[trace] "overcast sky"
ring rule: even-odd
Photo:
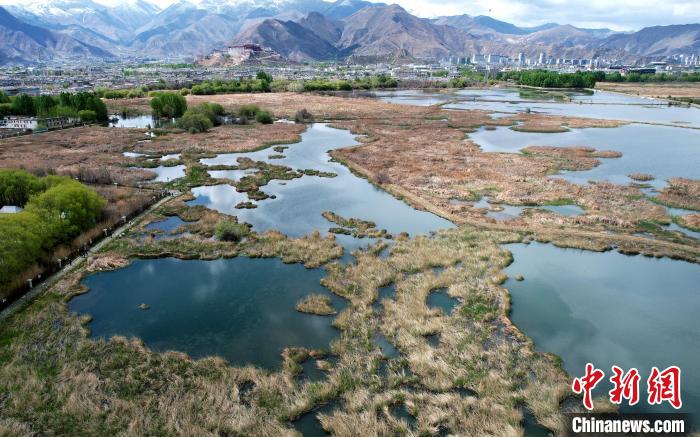
[[[414,14],[423,17],[433,17],[441,15],[456,15],[461,14],[486,15],[522,26],[529,26],[552,22],[563,24],[570,24],[580,27],[606,27],[616,30],[637,30],[643,27],[658,25],[700,23],[700,0],[470,0],[393,0]],[[9,3],[18,4],[40,1],[38,0],[9,0]],[[150,0],[162,6],[166,6],[174,0]],[[120,2],[119,0],[95,0],[101,3],[112,4]],[[0,4],[7,4],[8,0],[0,0]],[[254,0],[259,4],[264,0]],[[391,0],[381,0],[391,4]]]

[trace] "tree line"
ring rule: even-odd
[[[94,93],[81,92],[77,93],[62,93],[57,96],[46,95],[30,96],[26,94],[10,97],[0,91],[0,116],[24,116],[44,118],[55,117],[68,117],[79,118],[84,121],[91,122],[97,121],[102,122],[107,121],[108,115],[106,104]]]
[[[0,289],[11,289],[24,279],[22,275],[37,264],[47,264],[53,262],[50,257],[55,247],[68,242],[97,223],[102,216],[105,200],[92,190],[79,182],[63,176],[51,175],[39,178],[23,170],[4,169],[0,171],[0,204],[19,206],[25,209],[18,213],[0,215],[0,259]]]
[[[561,73],[553,71],[541,70],[521,70],[519,71],[509,71],[499,73],[497,77],[500,80],[514,80],[520,85],[547,88],[594,88],[597,81],[601,81],[605,79],[605,73],[601,71],[578,71],[574,73]]]

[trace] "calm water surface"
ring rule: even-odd
[[[284,159],[269,159],[272,148],[252,153],[219,155],[215,158],[203,159],[202,163],[208,165],[236,165],[239,157],[245,156],[255,160],[288,166],[294,169],[312,169],[335,173],[338,177],[326,178],[307,176],[287,181],[275,180],[260,189],[276,199],[259,200],[257,209],[234,210],[233,206],[239,202],[248,200],[246,193],[235,193],[235,189],[204,187],[194,189],[195,202],[225,213],[238,215],[239,220],[252,224],[255,231],[260,232],[271,229],[276,229],[294,238],[308,234],[314,230],[326,231],[335,225],[323,218],[321,212],[332,211],[346,218],[358,218],[374,221],[379,229],[386,229],[391,233],[407,232],[411,234],[426,234],[437,229],[454,227],[452,223],[433,214],[416,210],[366,181],[355,176],[343,165],[331,161],[327,151],[338,148],[358,144],[354,136],[348,131],[331,128],[324,124],[313,124],[303,133],[301,142],[283,151]],[[238,179],[241,173],[231,173],[223,176]],[[212,174],[223,175],[213,170]]]
[[[505,270],[511,278],[522,273],[525,279],[521,283],[510,278],[504,285],[512,294],[512,320],[525,334],[533,338],[537,349],[555,353],[564,359],[564,368],[572,375],[582,376],[586,362],[592,362],[609,376],[613,364],[626,369],[638,367],[644,384],[652,365],[662,369],[674,364],[682,368],[682,395],[685,412],[700,412],[700,376],[698,362],[700,347],[700,265],[666,259],[627,256],[614,252],[601,253],[559,248],[551,245],[532,243],[505,246],[513,253],[515,262]],[[642,410],[641,403],[635,407],[634,412]],[[600,392],[610,389],[607,385]]]
[[[588,146],[601,150],[614,150],[624,153],[621,158],[602,159],[600,165],[588,171],[567,171],[557,176],[578,184],[584,184],[591,180],[606,180],[614,183],[623,184],[633,182],[627,175],[634,172],[641,172],[653,175],[656,179],[645,183],[658,187],[666,186],[665,179],[672,177],[700,178],[700,130],[637,124],[632,124],[615,128],[599,128],[577,129],[561,133],[536,133],[515,131],[507,127],[500,127],[494,130],[481,129],[469,135],[485,152],[505,152],[516,153],[527,146]]]
[[[156,128],[173,126],[174,120],[167,120],[156,118],[150,115],[130,116],[124,117],[120,115],[111,115],[111,120],[109,123],[109,127],[124,128]]]
[[[339,334],[331,325],[332,318],[295,312],[295,304],[310,292],[331,295],[335,309],[341,310],[345,302],[318,284],[324,271],[284,264],[276,259],[239,258],[215,261],[138,260],[125,269],[91,275],[84,281],[91,291],[72,299],[69,309],[94,316],[90,326],[93,336],[106,338],[116,334],[139,337],[155,350],[180,350],[196,357],[221,355],[233,364],[252,364],[275,370],[281,364],[280,353],[285,346],[326,347]],[[566,371],[578,376],[588,360],[609,371],[609,365],[636,366],[646,374],[650,366],[680,365],[684,370],[683,393],[686,408],[700,410],[700,378],[697,373],[700,301],[700,266],[677,261],[570,250],[535,243],[528,245],[509,245],[516,262],[507,269],[510,275],[524,274],[524,282],[507,281],[513,296],[513,322],[534,339],[538,349],[562,355]],[[314,123],[302,136],[302,141],[284,150],[285,159],[269,160],[272,149],[245,154],[226,154],[201,161],[205,164],[234,164],[241,155],[298,169],[314,169],[336,173],[336,178],[303,177],[289,181],[273,181],[261,189],[276,198],[257,202],[258,209],[238,210],[233,207],[248,197],[226,184],[194,188],[194,202],[251,222],[257,232],[275,228],[293,237],[335,226],[320,215],[329,209],[343,216],[372,220],[392,233],[425,234],[437,229],[452,227],[452,223],[426,212],[418,211],[350,173],[344,166],[330,161],[327,150],[358,144],[349,132]],[[529,144],[589,145],[597,148],[619,150],[626,155],[621,159],[605,160],[606,178],[641,170],[662,178],[672,176],[698,177],[697,135],[694,130],[635,125],[616,129],[588,129],[537,137],[504,129],[473,134],[485,150],[514,152]],[[452,299],[437,292],[431,294],[428,304],[452,311]],[[313,412],[294,423],[299,430],[320,431]],[[389,358],[399,353],[387,339],[377,334],[375,342]],[[347,248],[355,248],[372,242],[339,235],[337,240]],[[240,178],[242,173],[213,173],[220,177]],[[560,208],[558,214],[577,214],[576,208]],[[391,298],[391,285],[380,292],[381,298]],[[137,309],[142,302],[151,306],[148,310]]]
[[[158,351],[174,350],[183,351],[196,358],[217,355],[236,365],[252,364],[271,369],[281,366],[280,354],[285,346],[302,346],[310,348],[326,348],[339,332],[331,326],[332,318],[301,313],[295,310],[296,303],[308,294],[319,293],[330,296],[334,307],[339,311],[346,305],[343,299],[332,294],[319,284],[324,273],[321,269],[309,270],[298,264],[284,264],[278,259],[255,259],[240,257],[213,261],[165,259],[137,260],[124,269],[90,275],[83,282],[91,290],[70,300],[70,310],[90,314],[93,318],[89,326],[94,337],[105,338],[118,335],[139,337],[151,348]],[[151,308],[144,310],[137,308],[143,302]]]

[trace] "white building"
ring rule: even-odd
[[[3,119],[0,119],[0,128],[6,129],[27,130],[35,130],[40,126],[45,127],[50,130],[74,126],[80,121],[76,118],[60,117],[45,118],[41,119],[35,117],[8,116]]]

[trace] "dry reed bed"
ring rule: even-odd
[[[506,292],[497,285],[503,279],[500,270],[511,258],[498,244],[519,239],[517,235],[466,229],[445,231],[433,238],[420,237],[412,240],[400,237],[386,260],[377,256],[383,244],[357,254],[357,265],[328,264],[324,284],[336,293],[349,299],[351,304],[334,320],[342,335],[330,348],[338,362],[321,364],[329,370],[328,378],[319,382],[298,382],[294,377],[299,357],[318,356],[315,351],[285,351],[282,371],[269,373],[249,367],[229,367],[218,357],[193,361],[181,353],[153,354],[137,340],[116,337],[108,341],[89,339],[84,317],[68,313],[65,302],[72,296],[86,291],[79,281],[85,272],[123,267],[131,255],[165,256],[170,248],[168,240],[159,240],[160,253],[138,253],[142,228],[134,227],[129,234],[110,245],[83,270],[72,273],[0,329],[3,347],[0,353],[0,391],[7,393],[0,425],[2,432],[19,429],[68,433],[79,427],[81,432],[99,434],[109,433],[148,434],[152,433],[201,434],[291,435],[288,421],[324,402],[339,398],[338,410],[321,418],[325,428],[339,435],[362,433],[392,435],[403,430],[412,435],[436,433],[441,429],[472,430],[479,434],[519,435],[523,408],[531,409],[543,424],[555,430],[561,429],[559,404],[567,391],[566,377],[556,360],[533,352],[531,344],[507,321],[508,300]],[[286,262],[305,262],[308,267],[327,263],[332,257],[313,260],[332,240],[315,235],[290,241],[279,233],[251,237],[236,245],[197,237],[176,239],[171,249],[181,255],[208,258],[241,254],[282,257]],[[426,294],[435,287],[444,287],[460,301],[459,310],[449,317],[426,307]],[[405,354],[392,362],[386,378],[377,373],[382,355],[371,339],[380,331]],[[379,286],[397,282],[396,300],[386,300],[381,314],[371,310]],[[417,419],[416,429],[406,429],[407,423],[391,414],[389,406],[402,402]],[[442,341],[436,349],[427,345],[424,335],[439,333]],[[479,396],[459,394],[460,386],[475,390]],[[439,276],[431,271],[432,266],[446,268]],[[220,249],[225,243],[231,252]]]
[[[648,97],[658,97],[662,98],[673,97],[683,97],[700,98],[700,84],[687,82],[679,83],[625,83],[603,82],[598,82],[595,87],[598,89]]]
[[[120,154],[145,137],[144,130],[134,129],[122,129],[92,126],[48,132],[43,134],[18,137],[0,140],[0,168],[23,168],[31,172],[39,174],[55,173],[78,177],[85,182],[107,184],[117,182],[121,184],[132,185],[138,180],[148,178],[149,173],[125,168],[122,164],[124,157]]]
[[[506,153],[484,153],[458,129],[452,127],[453,121],[413,118],[411,128],[370,120],[344,121],[336,125],[369,135],[368,140],[359,146],[334,151],[332,155],[359,174],[419,208],[426,209],[458,223],[469,223],[504,229],[543,231],[565,246],[568,234],[572,240],[582,240],[578,234],[584,233],[586,239],[596,237],[598,247],[623,246],[628,253],[640,252],[658,256],[672,256],[694,261],[700,260],[700,249],[695,241],[678,233],[659,232],[654,240],[643,241],[631,235],[644,229],[644,223],[670,223],[671,217],[664,208],[648,200],[637,186],[596,182],[583,186],[547,176],[564,169],[579,170],[598,165],[598,159],[604,157],[608,159],[620,156],[616,152],[596,151],[586,147],[563,148],[551,147],[530,147],[520,154]],[[497,203],[533,206],[554,203],[575,203],[584,208],[584,215],[567,217],[544,211],[524,215],[516,220],[500,223],[484,215],[485,211],[472,207],[468,202],[488,195]],[[682,190],[674,191],[692,192],[687,186],[693,182],[685,180]],[[468,201],[455,203],[452,199],[462,199]],[[683,204],[688,206],[687,198]]]
[[[661,190],[660,194],[654,198],[655,200],[667,206],[700,211],[700,180],[687,179],[683,178],[672,178],[668,180],[668,186]]]
[[[327,296],[320,294],[311,294],[299,301],[296,307],[297,311],[310,314],[323,315],[323,316],[335,314],[337,313],[331,303],[331,299]]]

